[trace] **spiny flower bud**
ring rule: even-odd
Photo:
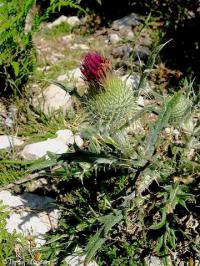
[[[85,81],[89,83],[89,85],[97,87],[101,86],[103,82],[111,71],[112,71],[112,68],[110,60],[102,56],[95,52],[91,52],[87,54],[86,54],[83,60],[80,68],[83,75],[84,82]]]

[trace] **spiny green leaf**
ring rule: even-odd
[[[15,61],[14,60],[11,64],[14,70],[15,76],[16,77],[18,77],[19,73],[19,63]]]
[[[113,215],[113,213],[105,216],[103,217],[101,217],[100,221],[104,223],[100,230],[91,238],[88,244],[85,249],[86,253],[85,263],[87,263],[91,261],[94,257],[96,253],[106,241],[106,237],[108,233],[112,228],[112,227],[118,223],[123,219],[123,215],[121,210],[117,210]]]
[[[97,232],[90,240],[88,244],[85,249],[86,253],[85,262],[84,260],[84,265],[88,265],[86,264],[89,263],[94,257],[96,253],[101,247],[105,242],[106,240],[106,238],[103,238],[99,235],[101,235],[101,230]]]
[[[143,69],[141,77],[137,88],[137,89],[139,93],[139,90],[143,88],[144,84],[145,81],[153,67],[155,63],[156,58],[160,52],[164,47],[164,46],[170,42],[170,40],[165,43],[155,47],[150,55],[146,65],[145,64],[145,68]]]
[[[155,149],[155,145],[159,136],[160,132],[164,129],[163,128],[167,126],[172,111],[176,105],[182,95],[181,92],[179,92],[174,95],[171,98],[168,102],[164,104],[161,110],[157,120],[147,139],[146,143],[146,148],[145,155],[147,156],[151,156],[153,153]]]
[[[166,213],[166,211],[163,207],[162,211],[162,215],[161,220],[159,223],[151,225],[149,228],[153,230],[157,230],[160,229],[165,225],[167,216]]]
[[[36,171],[39,171],[46,168],[52,167],[58,164],[58,163],[57,159],[47,159],[49,160],[44,159],[44,161],[35,162],[34,164],[29,167],[28,166],[28,171],[32,171],[31,172],[38,170]]]

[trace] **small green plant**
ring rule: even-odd
[[[4,205],[0,201],[0,265],[6,265],[11,261],[13,260],[13,262],[19,259],[23,264],[24,259],[30,258],[29,255],[30,255],[28,251],[28,244],[24,238],[19,234],[14,231],[13,233],[9,233],[6,228],[7,220],[9,217],[9,211],[7,211]]]

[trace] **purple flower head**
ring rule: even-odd
[[[110,72],[111,72],[111,62],[106,58],[102,56],[95,52],[91,52],[87,54],[86,54],[83,60],[80,68],[83,75],[83,79],[87,82],[92,85],[98,86],[102,84],[102,83]]]

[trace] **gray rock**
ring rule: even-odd
[[[16,106],[13,104],[11,104],[8,109],[8,112],[10,116],[11,117],[15,118],[17,115],[17,110],[18,112],[17,106]]]
[[[72,106],[72,100],[70,94],[65,91],[58,86],[56,85],[52,84],[46,88],[43,92],[33,99],[32,103],[35,108],[39,109],[47,115],[47,116],[52,114],[54,112],[60,110],[64,113],[66,113],[68,109],[70,109]]]
[[[125,44],[123,45],[122,45],[113,49],[112,52],[113,57],[116,58],[120,58],[124,60],[129,60],[131,55],[133,54],[134,60],[138,60],[139,57],[142,60],[146,60],[150,54],[150,51],[148,47],[146,47],[138,45],[134,47],[134,50],[129,44]]]
[[[48,188],[49,184],[48,185],[48,180],[45,178],[41,178],[37,179],[27,183],[26,187],[26,191],[29,192],[34,192],[38,189],[43,189],[43,190],[47,188]]]
[[[109,36],[109,41],[111,44],[115,44],[120,42],[121,40],[121,39],[118,34],[114,33],[111,33]]]
[[[124,60],[129,60],[131,53],[133,50],[131,46],[129,45],[128,45],[124,44],[126,45],[122,45],[113,49],[112,52],[113,57],[116,58],[120,58]]]
[[[27,34],[32,30],[33,22],[33,18],[34,14],[32,13],[34,13],[32,9],[31,12],[28,13],[26,17],[25,22],[24,32]]]
[[[9,150],[10,149],[14,147],[15,146],[19,146],[23,144],[24,143],[20,138],[13,136],[5,135],[1,135],[0,138],[0,150],[3,149]]]
[[[4,122],[4,125],[8,127],[12,128],[15,122],[17,115],[17,107],[14,105],[10,105],[8,109],[8,112]]]
[[[44,157],[48,158],[47,153],[50,152],[57,154],[61,154],[67,152],[68,150],[68,145],[73,144],[74,142],[74,138],[73,133],[69,130],[60,130],[58,131],[57,132],[57,137],[53,139],[48,139],[44,141],[39,142],[26,145],[22,151],[21,154],[22,157],[27,160],[35,160]]]
[[[151,34],[148,32],[144,32],[139,41],[142,46],[145,46],[150,47],[152,45],[152,41]]]
[[[48,72],[51,68],[51,66],[46,66],[42,67],[39,67],[36,69],[42,72]],[[35,84],[32,86],[36,87],[40,87]]]
[[[136,60],[141,59],[139,60],[144,60],[148,59],[148,57],[150,54],[151,53],[148,47],[138,46],[136,46],[133,51],[134,55],[134,59]]]
[[[16,196],[12,195],[9,191],[0,191],[0,198],[3,202],[3,204],[7,206],[7,208],[10,212],[9,218],[7,222],[7,231],[12,232],[15,230],[20,233],[27,235],[31,235],[35,237],[35,240],[38,245],[41,245],[45,243],[45,238],[44,240],[43,234],[47,233],[48,231],[57,227],[60,214],[59,210],[55,208],[52,203],[56,202],[52,198],[44,196],[40,196],[33,194],[29,193],[25,193],[21,195]]]
[[[139,15],[135,13],[131,13],[131,14],[120,19],[116,20],[112,23],[111,27],[117,30],[123,31],[124,30],[130,30],[131,27],[134,27],[140,24],[141,22],[141,16],[139,16]]]

